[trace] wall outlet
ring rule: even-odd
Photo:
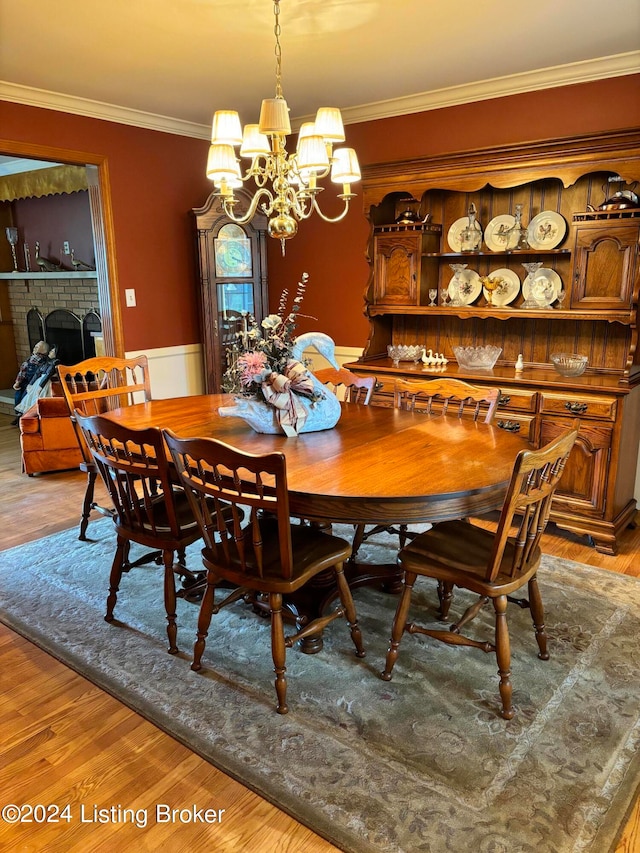
[[[136,300],[135,289],[125,289],[125,298],[127,307],[136,307]]]
[[[63,242],[63,253],[67,255],[71,254],[70,253],[70,245],[68,241]]]

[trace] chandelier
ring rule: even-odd
[[[268,234],[281,242],[283,255],[286,241],[297,234],[298,222],[309,218],[315,210],[325,222],[338,222],[344,218],[355,195],[351,190],[351,184],[361,178],[356,152],[351,148],[334,148],[334,144],[345,142],[343,122],[339,108],[319,108],[314,122],[302,123],[295,153],[289,155],[286,149],[286,136],[291,133],[288,105],[282,94],[280,28],[280,0],[274,0],[276,75],[275,98],[262,100],[259,124],[247,124],[242,131],[237,111],[223,110],[215,112],[206,171],[207,177],[213,181],[227,217],[240,225],[249,222],[259,209],[268,217]],[[337,197],[343,200],[343,210],[334,217],[325,216],[318,204],[318,195],[323,189],[317,182],[329,176],[332,182],[343,185]],[[253,180],[255,191],[246,212],[235,211],[238,201],[233,191]],[[235,149],[239,146],[240,157],[249,159],[250,163],[243,176]]]

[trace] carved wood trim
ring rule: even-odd
[[[425,191],[436,188],[476,191],[488,184],[497,188],[509,188],[540,179],[558,178],[566,188],[591,171],[608,171],[619,174],[629,182],[640,178],[640,128],[630,130],[517,144],[496,148],[485,148],[416,159],[364,166],[362,170],[363,199],[365,210],[371,205],[379,203],[386,194],[402,189],[419,199]]]

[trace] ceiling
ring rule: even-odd
[[[527,3],[496,0],[281,0],[283,90],[295,122],[313,114],[319,105],[342,107],[347,123],[517,92],[640,71],[640,3],[636,0],[541,0]],[[261,98],[274,96],[275,66],[272,0],[110,0],[104,3],[73,0],[0,0],[0,82],[0,98],[204,137],[214,109],[238,108],[243,122],[257,121]]]

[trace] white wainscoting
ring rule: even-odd
[[[168,347],[144,351],[149,360],[151,382],[154,398],[158,399],[200,394],[204,393],[203,361],[201,344],[193,344],[181,347]],[[362,348],[341,346],[335,349],[336,360],[340,365],[358,358],[362,352]],[[314,349],[308,349],[303,355],[311,360],[310,369],[320,369],[331,365]],[[634,492],[636,500],[640,501],[640,453],[639,455]],[[143,354],[143,351],[129,351],[127,357]]]
[[[127,351],[126,357],[132,357],[143,354],[147,356],[149,363],[149,371],[153,397],[159,399],[204,394],[204,384],[202,346],[197,344],[183,346],[167,347],[148,350]]]
[[[131,357],[143,354],[147,355],[153,396],[156,400],[204,393],[204,381],[202,347],[199,343],[191,345],[161,348],[148,350],[127,351],[126,356]],[[362,353],[362,348],[348,347],[336,347],[335,353],[336,359],[340,365],[346,362],[357,359]],[[314,349],[310,349],[303,354],[311,360],[310,369],[319,369],[331,365]]]

